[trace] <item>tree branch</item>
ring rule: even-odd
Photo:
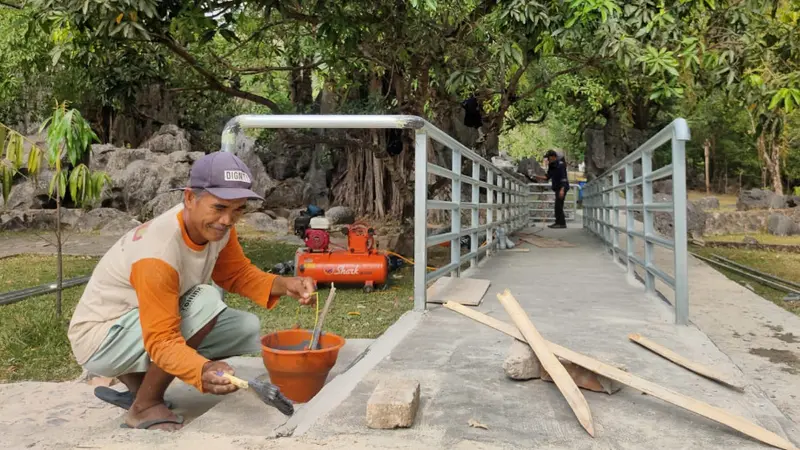
[[[560,76],[567,74],[576,72],[591,64],[587,62],[587,63],[571,67],[557,72],[551,75],[548,79],[541,82],[537,84],[523,94],[520,98],[525,98],[530,96],[538,90],[548,86],[551,83]]]
[[[157,35],[155,38],[188,64],[200,75],[205,78],[211,88],[231,96],[248,100],[266,106],[275,113],[280,113],[280,107],[273,101],[269,99],[250,92],[243,91],[223,84],[214,74],[202,66],[187,50],[172,39],[163,35]]]
[[[0,0],[0,6],[5,6],[11,8],[20,10],[23,9],[22,5],[17,4],[9,2],[9,1]]]
[[[225,55],[223,57],[227,58],[234,54],[244,46],[249,43],[258,36],[264,33],[269,28],[287,23],[289,21],[280,21],[273,23],[269,23],[265,25],[256,31],[250,36]]]
[[[536,120],[531,120],[527,119],[522,121],[522,123],[531,124],[539,124],[543,123],[546,119],[549,111],[544,111],[544,112],[540,118]]]
[[[317,62],[310,64],[295,67],[273,66],[262,67],[252,68],[235,68],[234,70],[239,73],[246,75],[250,75],[273,71],[294,71],[312,69],[318,67],[324,63],[321,61],[317,61]]]

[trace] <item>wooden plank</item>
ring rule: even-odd
[[[470,306],[476,306],[480,305],[486,292],[491,284],[491,280],[473,278],[447,277],[441,277],[434,282],[427,290],[427,303],[444,303],[450,301]]]
[[[530,252],[530,248],[513,248],[511,249],[501,250],[501,252]]]
[[[572,378],[558,359],[548,347],[547,343],[537,330],[525,312],[508,289],[501,294],[497,294],[498,299],[523,335],[542,365],[565,398],[581,424],[591,436],[594,436],[594,427],[591,412],[587,402]]]
[[[687,359],[669,349],[642,336],[637,333],[633,333],[628,336],[630,340],[676,364],[685,368],[693,372],[734,389],[740,392],[744,392],[744,388],[731,381],[727,380],[725,376],[704,365]]]
[[[617,381],[637,390],[727,426],[744,434],[772,446],[786,450],[798,450],[792,443],[774,433],[737,416],[698,400],[675,392],[651,382],[548,341],[548,347],[557,356],[570,361],[589,370]],[[486,325],[521,341],[525,342],[524,336],[512,325],[501,321],[474,310],[455,303],[447,302],[445,307]]]

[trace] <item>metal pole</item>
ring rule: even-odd
[[[494,221],[494,190],[493,186],[495,185],[494,173],[492,169],[487,168],[487,183],[490,187],[486,187],[486,200],[489,207],[487,209],[487,252],[491,252],[493,249],[493,229],[492,225]]]
[[[471,223],[470,227],[474,229],[479,227],[479,211],[480,195],[479,197],[480,188],[477,184],[473,184],[471,188],[471,201],[473,204],[471,211]],[[470,253],[475,255],[470,261],[470,267],[473,268],[477,266],[478,259],[477,254],[479,247],[479,236],[477,232],[473,232],[470,237]],[[472,179],[476,181],[480,181],[480,174],[481,166],[475,161],[472,162]]]
[[[427,167],[427,134],[423,131],[417,130],[415,134],[415,178],[414,203],[414,310],[421,311],[426,309],[426,278],[427,256]]]
[[[617,189],[617,185],[619,185],[619,172],[615,170],[612,174],[612,185],[613,189],[610,193],[611,197],[611,204],[614,208],[612,213],[614,218],[613,223],[614,227],[612,231],[613,235],[612,250],[612,256],[615,263],[618,259],[618,255],[620,232],[619,233],[620,211],[617,207],[619,204],[619,197]]]
[[[655,294],[655,276],[650,269],[653,264],[654,245],[649,241],[649,237],[654,234],[654,214],[650,207],[653,202],[653,182],[648,178],[652,170],[652,154],[648,152],[643,152],[641,157],[642,167],[642,183],[644,234],[645,238],[644,243],[645,256],[644,260],[645,268],[645,285],[646,293],[651,294]],[[684,190],[685,188],[685,178],[684,180]],[[674,185],[677,181],[678,180],[674,180]]]
[[[456,174],[451,181],[451,194],[452,202],[456,205],[451,211],[451,232],[456,235],[451,242],[451,264],[458,264],[460,261],[460,242],[461,222],[461,205],[462,201],[461,188],[461,154],[458,149],[452,148],[452,171]],[[451,273],[452,278],[460,276],[460,263]]]
[[[625,165],[626,196],[626,230],[627,246],[626,250],[627,256],[626,260],[628,275],[631,279],[635,279],[635,263],[633,260],[635,253],[635,238],[632,233],[635,227],[635,219],[630,208],[634,203],[634,187],[629,183],[634,179],[632,162]]]
[[[675,320],[677,324],[682,325],[688,324],[689,307],[688,302],[688,250],[686,172],[685,159],[685,141],[680,139],[676,136],[672,138],[673,195],[674,264],[675,294]]]

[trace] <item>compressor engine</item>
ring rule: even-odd
[[[365,292],[372,292],[376,287],[385,285],[388,277],[389,267],[387,257],[377,249],[374,230],[362,223],[358,223],[343,227],[342,231],[347,237],[347,248],[338,248],[330,242],[330,226],[327,218],[302,216],[294,222],[295,233],[305,242],[305,247],[298,249],[295,256],[295,276],[307,276],[319,283],[353,284],[362,285]]]

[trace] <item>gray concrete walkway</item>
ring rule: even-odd
[[[539,381],[515,382],[504,377],[501,365],[511,338],[441,307],[433,307],[423,320],[384,360],[359,383],[348,398],[310,428],[305,437],[321,440],[333,436],[349,436],[360,440],[393,437],[423,448],[468,448],[479,443],[487,448],[744,448],[765,448],[761,444],[718,424],[628,388],[613,395],[584,392],[593,414],[597,435],[594,440],[583,431],[554,384]],[[671,307],[663,301],[643,297],[641,285],[628,284],[620,268],[610,258],[597,240],[582,229],[544,231],[541,236],[556,236],[577,245],[573,248],[533,249],[528,253],[501,253],[472,276],[493,280],[479,310],[504,321],[511,321],[495,295],[509,287],[545,338],[605,362],[624,366],[632,373],[747,418],[783,436],[796,433],[793,425],[749,378],[695,326],[675,327]],[[368,398],[379,380],[391,376],[418,379],[421,384],[421,404],[417,421],[412,429],[388,431],[372,430],[365,427],[365,409]],[[688,357],[711,366],[747,387],[745,394],[737,393],[693,374],[629,342],[626,335],[636,331]],[[488,426],[488,430],[468,427],[471,418]]]
[[[725,353],[752,382],[757,384],[788,418],[800,425],[800,317],[787,311],[732,280],[702,261],[689,256],[689,318],[691,323],[705,333],[721,351]],[[655,245],[654,261],[659,268],[670,275],[674,275],[674,255],[672,251]],[[656,288],[670,303],[674,303],[674,291],[656,277]],[[642,241],[637,238],[637,253],[643,261],[644,251]],[[620,212],[620,224],[625,222],[625,212]],[[642,278],[644,270],[637,267],[636,273]],[[643,224],[637,221],[636,226],[639,231],[643,230]],[[775,254],[776,265],[780,263],[780,254]],[[621,241],[621,248],[627,248],[624,237]]]

